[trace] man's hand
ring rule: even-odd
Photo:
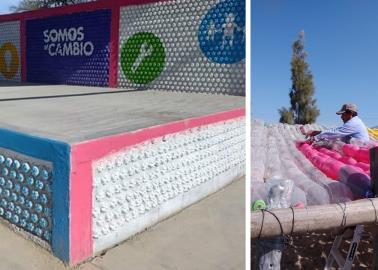
[[[310,131],[308,132],[307,132],[305,136],[306,138],[310,137],[310,138],[315,136],[321,133],[321,131]]]
[[[307,140],[307,141],[311,146],[315,141],[315,140],[314,136],[310,136]]]

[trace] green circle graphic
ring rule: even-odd
[[[146,84],[152,81],[160,75],[165,65],[165,49],[160,39],[152,33],[146,32],[139,32],[130,37],[125,43],[122,48],[121,57],[121,65],[123,72],[127,79],[134,83],[141,84]]]

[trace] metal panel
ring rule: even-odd
[[[162,89],[176,91],[205,92],[239,95],[245,95],[245,3],[241,0],[228,0],[224,1],[214,0],[207,1],[177,0],[176,1],[162,2],[144,5],[122,7],[120,19],[120,36],[118,74],[118,83],[119,87]]]
[[[20,55],[20,21],[16,21],[12,22],[0,23],[0,33],[1,31],[0,40],[0,81],[20,81],[21,79],[20,72],[21,68]]]
[[[100,86],[108,86],[109,68],[110,22],[111,14],[110,10],[100,10],[98,11],[77,13],[75,14],[26,21],[26,28],[27,42],[26,46],[27,72],[27,80],[30,82],[45,83],[58,83],[79,85]]]

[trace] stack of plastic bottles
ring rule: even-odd
[[[307,130],[323,130],[324,127],[316,125],[309,125],[303,126],[297,125],[275,124],[268,124],[261,121],[252,120],[251,147],[251,193],[252,203],[256,200],[266,198],[267,186],[271,180],[284,179],[292,180],[294,184],[291,202],[292,206],[299,205],[317,205],[348,201],[352,200],[354,197],[350,188],[345,183],[341,182],[335,181],[320,170],[308,159],[300,152],[296,146],[296,141],[305,139],[300,128]]]
[[[370,185],[370,164],[369,149],[375,144],[367,144],[360,146],[353,144],[347,144],[337,141],[331,145],[333,149],[329,149],[315,145],[311,145],[301,142],[297,142],[297,147],[315,167],[321,171],[328,177],[334,180],[338,180],[346,184],[352,191],[354,195],[354,198],[367,197],[371,195]]]
[[[267,137],[267,129],[262,121],[254,120],[252,121],[251,138],[251,149],[253,150],[251,153],[251,173],[253,181],[259,182],[263,182],[264,175],[265,171],[266,149]]]

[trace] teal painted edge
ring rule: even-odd
[[[69,254],[69,189],[70,163],[70,156],[71,148],[69,144],[62,142],[30,135],[15,131],[0,128],[0,146],[7,149],[40,159],[52,162],[53,164],[52,201],[52,218],[53,222],[52,233],[52,243],[51,243],[53,254],[65,262],[69,262],[70,259]]]

